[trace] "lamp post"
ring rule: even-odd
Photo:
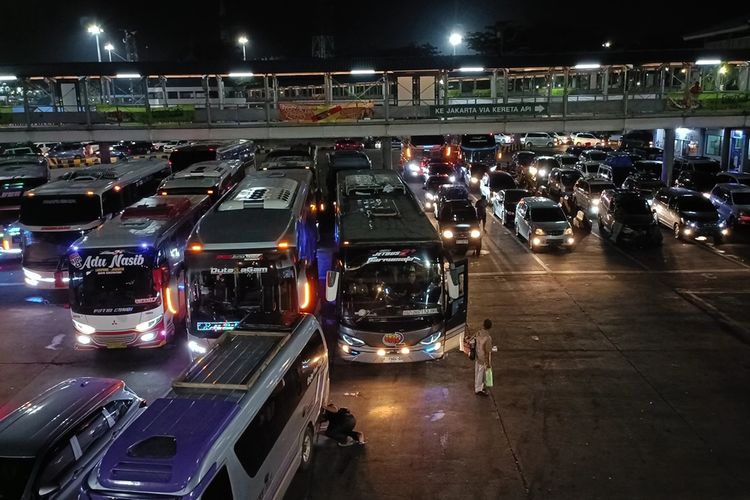
[[[247,37],[243,35],[238,38],[238,42],[242,47],[243,61],[246,61],[246,46],[248,42],[249,41]]]
[[[99,26],[94,24],[88,27],[87,30],[89,34],[93,34],[95,37],[97,52],[97,56],[98,62],[102,62],[101,59],[101,54],[99,42],[99,35],[104,32]]]
[[[109,42],[104,45],[104,49],[108,52],[108,57],[110,64],[112,61],[112,52],[114,49],[113,43]]]
[[[452,45],[453,49],[453,54],[455,57],[456,53],[456,47],[462,43],[463,39],[462,35],[456,32],[454,32],[450,34],[449,39],[449,43]]]

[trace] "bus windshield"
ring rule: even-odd
[[[72,311],[83,314],[103,315],[136,313],[152,309],[160,305],[161,297],[159,288],[154,281],[154,256],[152,251],[140,252],[136,249],[96,250],[73,252],[68,256],[70,275],[70,302]]]
[[[30,226],[52,226],[84,224],[103,218],[100,196],[93,195],[67,195],[23,197],[21,205],[21,213],[20,217],[21,223]]]
[[[296,311],[296,286],[295,271],[291,264],[284,264],[278,256],[255,254],[204,254],[197,259],[195,264],[190,264],[189,286],[190,330],[193,335],[209,338],[215,338],[221,335],[223,330],[231,329],[250,313],[263,313]]]
[[[396,317],[414,317],[440,314],[442,299],[441,272],[437,252],[429,249],[400,248],[396,249],[353,250],[348,253],[342,279],[342,302],[344,316],[356,322],[367,317],[373,318]]]
[[[476,149],[481,148],[483,149],[488,148],[494,148],[496,144],[494,135],[488,134],[478,134],[476,135],[463,135],[461,138],[461,147],[466,148]]]
[[[61,266],[62,256],[64,256],[72,243],[81,236],[81,231],[63,231],[37,232],[23,231],[23,237],[24,241],[23,248],[23,262],[25,266],[47,271],[56,271],[64,268],[64,261]]]

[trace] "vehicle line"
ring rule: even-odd
[[[649,266],[644,263],[632,255],[626,252],[616,244],[612,244],[608,246],[613,247],[616,251],[625,257],[632,261],[645,270],[650,270]],[[599,233],[600,229],[597,222],[597,232],[593,232],[593,226],[590,234],[594,236],[606,244],[613,243],[607,239],[603,238]]]

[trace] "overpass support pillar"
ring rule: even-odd
[[[568,104],[569,84],[570,84],[569,79],[569,69],[567,66],[564,71],[563,86],[563,103],[562,116],[564,120],[567,115]]]
[[[671,186],[673,173],[674,154],[675,144],[675,129],[664,129],[665,134],[664,135],[663,161],[662,174],[662,179],[667,186]]]
[[[390,86],[388,74],[389,73],[385,72],[383,74],[383,89],[382,87],[383,100],[384,118],[387,123],[390,118]]]
[[[503,72],[503,104],[507,104],[508,102],[508,69],[504,67]]]
[[[330,73],[324,73],[324,98],[326,104],[330,104],[333,100],[332,89],[332,77]]]
[[[730,156],[731,134],[731,128],[723,128],[723,135],[721,145],[721,158],[720,160],[722,169],[728,170],[730,165]]]
[[[390,136],[385,137],[381,137],[381,148],[383,169],[389,170],[393,170],[392,153],[392,140]]]
[[[264,92],[263,90],[264,106],[265,117],[267,123],[270,122],[270,97],[269,95],[270,91],[269,86],[268,75],[264,74],[263,78]]]
[[[204,89],[205,96],[205,100],[206,116],[207,123],[210,127],[211,121],[210,95],[210,84],[209,75],[204,75],[202,84]]]
[[[740,160],[738,167],[740,171],[745,172],[748,166],[748,144],[750,143],[750,139],[748,137],[748,133],[750,130],[744,129],[741,141]]]
[[[168,99],[167,82],[167,78],[163,76],[159,76],[159,80],[162,91],[163,101],[163,105],[166,109],[168,106]]]
[[[29,87],[27,78],[22,79],[23,104],[25,121],[27,128],[31,128],[30,106],[28,99],[28,93]],[[86,102],[86,106],[87,125],[90,125],[90,119],[88,113],[88,107]]]
[[[224,85],[223,80],[221,76],[217,75],[216,77],[217,87],[217,95],[219,103],[219,109],[224,109],[225,98],[224,97]]]
[[[85,114],[87,127],[91,127],[91,120],[89,99],[88,82],[88,77],[84,77],[80,79],[81,96],[82,100],[82,106]],[[26,94],[26,87],[24,87],[24,104],[25,109],[28,108],[28,104]]]
[[[278,79],[276,75],[274,74],[272,78],[273,92],[273,109],[278,109],[279,97],[279,90]]]
[[[497,70],[493,68],[490,84],[490,90],[491,102],[496,105],[497,101]]]

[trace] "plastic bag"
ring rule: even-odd
[[[486,368],[485,373],[485,387],[490,388],[488,387],[493,387],[493,375],[492,368]]]

